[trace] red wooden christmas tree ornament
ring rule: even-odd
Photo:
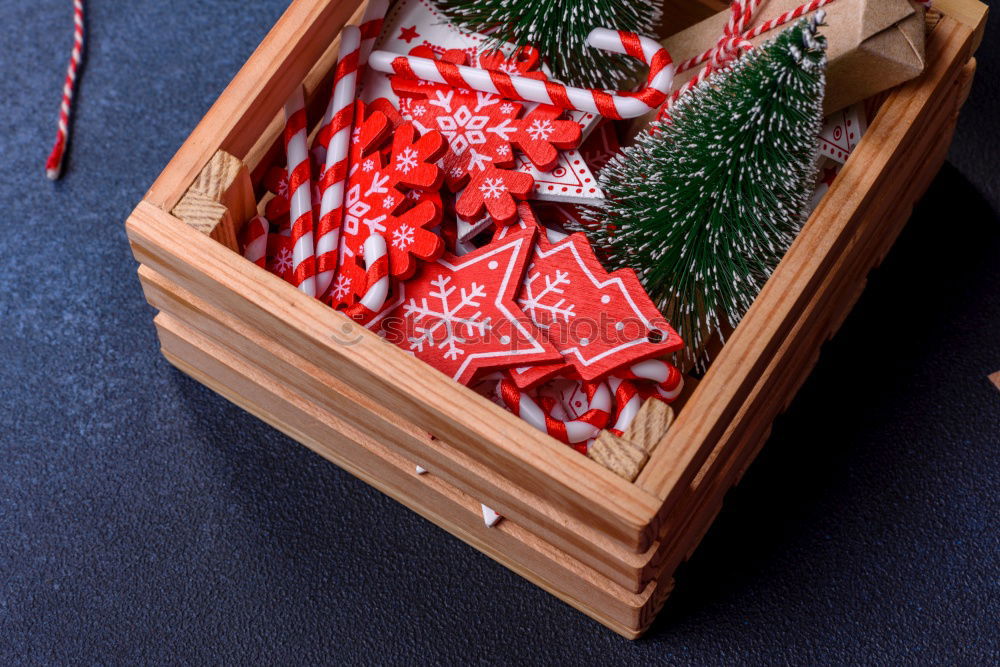
[[[557,361],[562,356],[543,336],[539,330],[516,304],[515,296],[521,285],[535,235],[534,230],[525,230],[460,257],[448,254],[422,266],[416,277],[399,284],[392,303],[372,324],[382,328],[384,337],[459,382],[469,384],[478,372]]]
[[[514,369],[510,374],[519,388],[533,386],[557,373],[567,373],[591,383],[621,368],[642,360],[671,353],[682,346],[681,339],[655,307],[632,270],[626,268],[608,274],[596,257],[584,234],[578,232],[554,244],[539,236],[517,303],[564,356],[561,364]]]

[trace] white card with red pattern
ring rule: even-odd
[[[472,56],[486,49],[490,40],[484,35],[461,31],[452,24],[435,8],[430,0],[402,0],[391,8],[385,19],[385,26],[375,48],[406,55],[415,46],[428,46],[436,52],[442,52],[446,49],[464,49]],[[548,173],[536,168],[524,154],[517,154],[517,170],[532,175],[536,181],[530,199],[587,204],[603,198],[603,193],[597,186],[596,179],[578,150],[561,150],[557,164]],[[388,76],[369,69],[363,78],[362,99],[369,101],[384,96],[398,107],[400,98],[393,92]],[[567,116],[581,125],[582,138],[586,138],[602,119],[599,115],[583,112],[569,112]],[[537,105],[526,103],[525,115]],[[543,65],[542,70],[549,74]]]

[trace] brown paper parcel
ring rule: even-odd
[[[828,41],[828,70],[824,113],[829,114],[918,76],[924,68],[925,23],[923,7],[909,0],[836,0],[822,8],[826,13],[826,25],[822,30]],[[726,10],[664,40],[674,62],[680,63],[715,46],[730,16],[730,11]],[[765,0],[760,6],[749,29],[802,5],[806,0]],[[756,46],[775,37],[790,24],[786,24],[763,33],[750,42]],[[704,65],[700,65],[678,75],[673,83],[675,89],[693,77]]]

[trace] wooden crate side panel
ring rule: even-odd
[[[530,494],[465,456],[447,443],[406,422],[354,389],[337,380],[305,359],[273,343],[250,327],[212,307],[189,292],[178,287],[147,267],[140,267],[140,276],[146,296],[151,305],[194,329],[217,345],[246,358],[255,360],[281,382],[335,418],[350,422],[367,437],[409,458],[490,507],[632,592],[641,592],[647,580],[641,578],[652,553],[636,554],[626,550],[590,527],[556,510],[540,497]]]
[[[197,332],[168,315],[160,314],[155,320],[165,356],[187,374],[251,412],[379,490],[411,508],[480,551],[617,632],[632,639],[653,619],[646,609],[658,602],[657,587],[652,583],[640,594],[630,594],[514,523],[506,520],[489,529],[482,522],[477,501],[433,475],[415,475],[412,461],[395,454],[356,430],[350,423],[338,421],[287,389],[247,360],[238,358],[200,336]]]
[[[643,552],[651,546],[652,522],[660,501],[483,398],[432,369],[277,278],[194,231],[162,211],[143,202],[128,220],[127,229],[137,259],[220,309],[246,321],[268,337],[310,359],[337,378],[357,387],[412,423],[421,425],[484,465],[490,466],[531,493],[546,497],[555,506],[634,551]],[[358,341],[348,347],[336,340],[344,340]]]
[[[690,495],[665,521],[665,549],[670,552],[663,560],[657,576],[671,572],[694,550],[709,525],[691,526],[692,507],[702,503],[717,504],[716,513],[729,488],[736,483],[765,442],[774,418],[787,407],[787,403],[775,404],[770,397],[781,396],[793,397],[817,361],[822,342],[833,335],[851,308],[869,270],[880,261],[885,248],[890,247],[908,219],[914,202],[922,195],[945,159],[953,131],[953,122],[942,134],[925,134],[929,140],[912,147],[913,154],[923,159],[911,161],[914,172],[904,175],[902,192],[886,193],[887,198],[900,203],[894,211],[860,230],[857,239],[843,254],[810,307],[786,339],[737,417],[730,426],[720,444],[712,453],[692,483]],[[950,107],[947,103],[941,105],[940,121],[946,117]]]
[[[190,135],[145,195],[145,201],[166,211],[172,210],[217,150],[222,149],[238,157],[244,157],[269,126],[291,93],[328,49],[342,27],[359,6],[358,0],[295,0],[278,21]]]
[[[924,76],[895,91],[842,172],[727,344],[638,479],[639,486],[664,499],[664,511],[676,502],[734,417],[758,377],[808,303],[857,226],[876,211],[887,206],[882,198],[886,186],[895,176],[895,168],[907,144],[916,140],[925,127],[926,114],[935,108],[931,101],[947,90],[967,58],[971,41],[970,29],[944,17],[928,46],[928,69]]]

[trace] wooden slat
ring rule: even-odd
[[[143,201],[127,221],[127,231],[137,260],[221,309],[245,320],[284,346],[297,350],[339,379],[349,383],[413,423],[421,425],[476,460],[533,493],[546,498],[555,506],[637,553],[649,548],[655,528],[652,523],[659,509],[659,500],[540,432],[469,389],[458,384],[315,300],[193,230],[163,211]]]
[[[216,152],[170,213],[234,251],[238,251],[237,237],[244,224],[256,213],[256,203],[248,170],[238,158],[222,150]]]
[[[336,37],[342,27],[359,6],[359,0],[295,0],[289,7],[196,127],[146,194],[144,201],[165,211],[173,209],[217,150],[221,149],[242,158],[258,140],[279,111],[296,85],[300,83]]]
[[[989,6],[977,0],[934,0],[933,6],[935,10],[969,27],[972,31],[972,37],[971,52],[976,51],[981,44],[985,31],[989,10]]]
[[[188,190],[174,208],[172,213],[195,230],[211,238],[232,251],[238,251],[238,244],[233,217],[228,208],[217,200],[195,190]]]
[[[644,575],[652,553],[637,554],[623,548],[589,526],[553,508],[545,498],[529,493],[458,451],[446,442],[435,438],[319,368],[308,360],[278,345],[247,324],[223,312],[174,284],[148,267],[140,266],[139,274],[147,300],[155,308],[170,315],[230,352],[256,361],[284,384],[336,418],[350,421],[368,437],[409,458],[547,541],[631,592],[641,592],[648,580]]]
[[[666,512],[683,492],[738,411],[750,389],[815,292],[857,224],[877,206],[886,182],[894,178],[893,167],[908,143],[914,141],[922,125],[918,120],[933,107],[930,100],[946,91],[970,53],[972,31],[945,16],[928,45],[928,69],[922,77],[899,88],[886,103],[892,112],[880,114],[828,193],[706,375],[666,437],[636,481],[640,487],[663,499]]]
[[[340,37],[339,32],[302,80],[307,116],[317,126],[321,118],[331,95],[335,67],[339,53]],[[270,122],[243,157],[244,161],[257,183],[264,175],[267,167],[273,164],[283,153],[282,134],[285,122],[283,109],[279,109],[274,115]],[[351,25],[359,25],[368,2],[362,1],[347,23]]]
[[[781,411],[807,377],[818,358],[820,344],[836,330],[853,305],[855,296],[845,300],[842,294],[859,294],[852,284],[863,285],[865,274],[880,261],[883,251],[890,246],[908,219],[914,202],[921,196],[945,159],[955,124],[947,120],[951,106],[948,95],[936,101],[937,111],[930,122],[941,131],[922,134],[921,141],[909,147],[912,158],[907,163],[912,172],[900,174],[896,192],[886,192],[886,198],[896,205],[885,219],[872,219],[859,230],[857,237],[843,253],[808,308],[773,358],[721,441],[698,472],[690,487],[690,493],[664,521],[663,559],[658,559],[660,569],[651,572],[654,579],[671,572],[694,550],[708,526],[691,524],[696,508],[716,503],[715,512],[721,507],[721,499],[755,457],[770,432],[770,426],[779,411],[774,396],[788,398],[780,404]],[[957,91],[963,82],[959,79],[955,85]]]
[[[482,523],[479,502],[433,475],[415,475],[412,461],[398,455],[356,430],[350,422],[336,420],[281,385],[257,366],[228,352],[169,315],[159,314],[155,320],[164,355],[181,370],[379,490],[402,503],[520,575],[628,638],[637,637],[650,623],[663,595],[653,583],[640,594],[629,594],[512,521],[503,521],[489,529]]]

